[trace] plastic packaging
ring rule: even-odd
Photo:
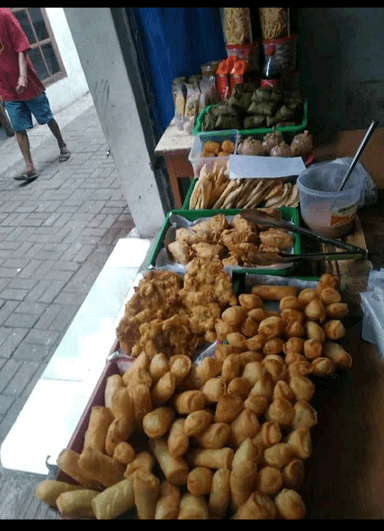
[[[247,61],[256,74],[260,74],[260,62],[261,40],[256,42],[250,43],[242,45],[226,45],[227,56],[230,57],[236,56],[239,59],[243,59]]]
[[[276,62],[275,45],[271,44],[267,47],[266,54],[266,58],[263,69],[261,75],[261,88],[274,89],[280,88],[281,84],[281,79],[283,71],[280,65]]]
[[[276,64],[280,66],[284,75],[297,69],[297,34],[292,34],[292,35],[276,39],[263,39],[262,43],[264,55],[266,57],[268,48],[271,44],[275,46],[275,60]]]
[[[287,8],[259,8],[260,12],[260,17],[261,27],[263,39],[273,39],[285,36],[288,32],[288,15]]]
[[[252,42],[252,29],[250,8],[222,8],[222,20],[225,43],[231,45],[241,45]]]
[[[376,347],[380,355],[384,355],[384,270],[382,267],[379,271],[375,270],[371,271],[368,278],[367,291],[360,293],[361,303],[361,307],[363,312],[362,335],[363,340],[375,344]]]
[[[355,168],[343,190],[339,193],[337,189],[346,172],[346,167],[336,163],[313,164],[297,177],[297,186],[299,190],[301,215],[306,225],[311,229],[319,233],[332,238],[337,238],[347,233],[352,229],[357,212],[363,187],[364,180],[361,174]]]

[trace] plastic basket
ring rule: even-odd
[[[308,107],[307,100],[304,100],[303,107],[303,119],[301,124],[295,126],[285,127],[277,127],[276,129],[282,133],[284,138],[287,143],[290,143],[295,135],[302,132],[308,128]],[[264,128],[240,130],[238,132],[240,136],[250,135],[254,135],[255,138],[261,140],[265,134],[273,132],[273,127],[268,128]],[[196,119],[195,125],[193,129],[193,135],[197,135],[201,133],[206,113],[215,105],[211,105],[202,110]],[[224,133],[228,131],[220,131],[220,133]],[[209,133],[215,132],[213,131]]]
[[[224,210],[220,209],[200,210],[183,210],[173,210],[168,213],[156,240],[147,264],[147,270],[156,269],[156,259],[159,252],[164,247],[163,243],[167,232],[171,225],[170,220],[171,214],[179,215],[190,221],[194,221],[203,218],[212,217],[220,213],[226,216],[234,216],[241,213],[241,209],[232,209]],[[286,268],[276,269],[266,267],[248,268],[238,267],[234,266],[230,268],[232,275],[257,274],[286,276],[292,268],[288,264]],[[299,226],[300,221],[298,209],[289,207],[280,207],[284,220],[291,221],[295,226]],[[301,241],[299,233],[293,233],[294,241],[293,250],[293,254],[301,254]]]
[[[238,130],[227,130],[225,131],[202,132],[195,136],[191,150],[189,154],[188,159],[193,168],[194,176],[198,177],[203,166],[206,165],[208,171],[211,171],[216,163],[218,168],[226,166],[229,160],[229,156],[201,157],[205,145],[209,140],[221,144],[227,139],[235,143],[235,152],[237,151],[238,135]]]

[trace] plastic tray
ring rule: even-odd
[[[304,100],[303,109],[303,119],[301,124],[295,126],[287,127],[277,127],[276,129],[282,133],[286,142],[290,143],[295,135],[302,132],[308,128],[308,107],[307,100]],[[271,128],[247,129],[238,131],[239,135],[255,135],[255,138],[261,140],[265,134],[273,132],[272,126]],[[201,111],[196,120],[193,130],[194,135],[200,134],[202,130],[202,126],[206,114],[213,106],[212,104]],[[222,133],[228,132],[224,130],[218,132]],[[215,131],[209,132],[214,133]]]
[[[212,217],[220,213],[226,216],[234,216],[241,213],[241,209],[235,209],[223,210],[219,209],[201,210],[183,210],[173,210],[168,213],[161,229],[159,233],[147,264],[147,269],[155,269],[159,268],[166,269],[166,266],[158,267],[156,264],[156,260],[159,253],[164,247],[164,239],[167,232],[171,226],[170,217],[173,214],[181,216],[190,221],[194,221],[203,218]],[[294,268],[288,264],[285,268],[282,263],[282,268],[274,269],[270,267],[247,268],[233,266],[224,268],[233,276],[239,274],[250,274],[279,275],[285,276]],[[297,208],[281,207],[280,209],[285,220],[290,221],[296,226],[299,226],[299,212]],[[301,240],[299,234],[293,233],[294,239],[293,254],[301,254]]]
[[[195,136],[191,150],[189,154],[188,159],[193,168],[194,176],[198,177],[203,166],[206,165],[208,172],[212,170],[215,164],[219,167],[226,166],[229,160],[229,156],[217,157],[206,157],[202,158],[201,156],[205,144],[209,141],[217,142],[220,144],[226,140],[234,141],[235,147],[235,152],[237,151],[238,135],[238,130],[227,130],[225,131],[202,132]]]

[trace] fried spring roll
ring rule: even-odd
[[[114,519],[123,514],[134,507],[135,503],[133,485],[133,474],[127,478],[122,480],[107,488],[92,500],[92,504],[95,516],[99,520],[105,520]]]
[[[210,492],[208,505],[210,514],[215,517],[221,518],[225,517],[229,504],[231,495],[230,484],[230,477],[231,471],[228,469],[217,469],[213,475],[212,481],[211,492]]]
[[[177,418],[173,423],[170,428],[167,440],[168,449],[170,454],[175,457],[180,457],[184,455],[187,451],[189,446],[189,438],[185,432],[185,423],[186,419],[182,418]]]
[[[227,447],[217,449],[202,449],[200,448],[191,450],[188,457],[193,466],[200,466],[210,468],[219,469],[217,468],[230,469],[231,467],[234,454],[234,449]]]
[[[111,408],[111,399],[114,393],[118,388],[123,387],[123,383],[122,376],[119,374],[113,374],[107,378],[106,385],[104,393],[104,401],[105,407],[110,408]]]
[[[213,473],[209,468],[205,467],[199,467],[199,466],[192,469],[189,473],[187,479],[187,488],[189,492],[193,495],[198,496],[202,496],[210,493],[211,489]]]
[[[134,474],[133,483],[135,503],[139,520],[140,519],[151,520],[155,518],[156,504],[159,492],[160,480],[150,472],[143,469],[139,469]]]
[[[93,480],[100,483],[106,487],[108,487],[123,479],[124,475],[124,466],[119,463],[108,456],[98,451],[91,448],[86,448],[81,452],[78,462],[80,469]]]
[[[63,449],[57,458],[57,467],[64,472],[69,476],[82,485],[90,489],[95,489],[100,490],[101,484],[99,481],[92,478],[84,471],[80,468],[79,463],[80,454],[70,449]]]
[[[89,447],[104,453],[107,434],[110,426],[114,418],[110,409],[102,406],[92,406],[88,427],[84,436],[84,448]]]
[[[39,501],[43,502],[49,506],[53,508],[57,508],[56,501],[61,493],[70,491],[75,490],[84,490],[84,486],[77,484],[73,484],[62,481],[46,479],[40,482],[37,486],[35,490],[35,496]]]
[[[58,510],[63,517],[76,518],[95,518],[94,509],[93,511],[92,501],[99,493],[98,491],[86,489],[87,490],[82,490],[62,492],[57,498],[56,503]]]
[[[202,497],[194,496],[189,493],[185,493],[182,497],[180,501],[180,508],[179,512],[178,519],[194,520],[203,519],[209,519],[209,510],[204,498]]]
[[[158,500],[157,500],[155,512],[155,520],[161,520],[176,519],[178,515],[179,511],[179,507],[181,495],[180,490],[177,486],[173,485],[166,481],[165,481],[160,484]]]
[[[174,485],[186,485],[189,469],[186,461],[181,457],[171,456],[168,449],[167,442],[163,439],[149,439],[149,446],[155,456],[168,482]]]
[[[143,429],[147,436],[151,438],[159,438],[163,436],[170,428],[172,424],[175,414],[173,408],[169,407],[162,406],[155,409],[149,412],[144,416],[143,421]]]
[[[252,294],[258,295],[262,301],[266,300],[270,300],[279,301],[285,297],[290,296],[296,297],[298,292],[298,288],[293,286],[267,285],[254,285],[251,290]]]

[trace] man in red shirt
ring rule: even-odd
[[[31,180],[39,177],[32,160],[29,141],[26,130],[32,128],[32,113],[39,124],[47,124],[57,141],[60,149],[60,162],[67,160],[71,155],[62,137],[60,129],[50,110],[49,102],[45,94],[45,88],[39,79],[29,58],[26,53],[30,48],[29,42],[17,19],[8,8],[0,8],[0,96],[4,102],[4,106],[7,111],[26,165],[26,171],[14,178],[18,180]]]

